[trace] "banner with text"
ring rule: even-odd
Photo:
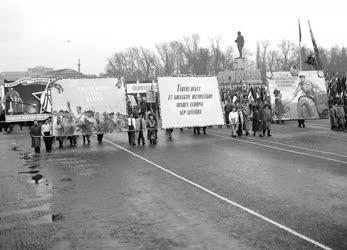
[[[51,93],[53,116],[53,134],[56,136],[61,136],[100,133],[121,132],[126,129],[126,104],[125,89],[123,85],[118,83],[117,79],[109,78],[99,79],[66,79],[58,80],[55,85],[51,89]]]
[[[1,101],[3,107],[5,112],[5,122],[18,122],[39,120],[43,120],[48,116],[41,113],[40,95],[44,91],[48,81],[39,79],[39,81],[34,81],[30,79],[23,80],[11,83],[5,84],[4,89],[4,95]]]
[[[293,75],[289,72],[277,72],[267,73],[272,105],[274,120],[308,119],[326,118],[328,114],[328,106],[325,80],[323,72],[313,71],[303,71],[297,76]],[[305,76],[300,78],[299,76]]]
[[[155,83],[129,83],[125,85],[126,86],[127,94],[147,93],[147,91],[152,91],[150,90],[157,91],[157,84]]]
[[[218,89],[217,77],[163,77],[158,79],[158,83],[160,96],[160,103],[162,119],[162,128],[170,128],[202,126],[217,125],[223,125],[224,123],[220,101],[220,97]]]

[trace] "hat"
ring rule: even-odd
[[[280,94],[280,90],[276,89],[275,89],[273,93],[274,93],[274,96],[278,96]]]

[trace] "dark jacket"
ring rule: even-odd
[[[37,125],[38,126],[33,125],[30,129],[30,135],[32,139],[32,147],[41,147],[41,126]]]

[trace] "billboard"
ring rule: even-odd
[[[5,111],[5,122],[18,122],[38,120],[44,120],[49,116],[46,114],[42,114],[41,111],[40,95],[45,89],[49,79],[22,79],[15,82],[5,83],[3,90],[3,94],[2,103],[4,107]]]
[[[293,75],[289,72],[277,72],[267,73],[273,113],[274,115],[274,120],[308,119],[327,118],[328,114],[328,104],[325,79],[323,72],[313,71],[301,71],[298,76]],[[300,78],[299,76],[305,76]]]
[[[125,118],[126,112],[126,99],[124,86],[115,79],[111,78],[98,78],[96,79],[63,79],[59,80],[50,88],[52,104],[53,118],[53,133],[55,136],[78,135],[82,134],[105,133],[123,131],[126,126]]]
[[[158,82],[160,97],[160,104],[162,120],[162,128],[169,128],[188,127],[199,126],[220,125],[224,124],[217,79],[216,77],[164,77],[158,78]]]

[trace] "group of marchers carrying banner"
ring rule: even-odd
[[[51,108],[48,104],[47,111],[52,110],[53,132],[53,136],[88,135],[95,133],[103,133],[122,132],[127,128],[126,117],[125,93],[123,84],[112,78],[106,78],[104,79],[65,79],[57,81],[49,90],[47,97],[51,99]]]
[[[40,114],[52,115],[52,135],[57,136],[87,135],[101,133],[124,132],[129,130],[128,107],[129,98],[126,88],[131,89],[115,78],[98,78],[96,79],[63,79],[49,82],[46,87],[32,94],[41,102],[39,106],[35,105],[36,109],[40,108]],[[158,79],[158,84],[155,88],[159,93],[160,108],[148,111],[147,107],[153,107],[147,103],[143,105],[144,111],[142,115],[146,119],[152,111],[156,119],[160,117],[161,128],[167,129],[189,127],[200,127],[218,125],[224,125],[228,119],[223,118],[223,110],[220,93],[217,77],[163,77]],[[274,72],[268,75],[268,86],[260,87],[260,94],[253,93],[255,88],[250,87],[247,94],[242,92],[239,96],[231,91],[235,97],[230,98],[228,105],[237,106],[237,100],[246,98],[248,104],[257,103],[266,92],[270,94],[271,106],[274,120],[311,119],[324,118],[328,116],[329,109],[327,103],[326,87],[324,77],[317,71],[305,71],[293,76],[290,72]],[[153,91],[153,82],[143,87],[149,92]],[[139,91],[139,84],[134,84],[135,91]],[[16,108],[14,100],[14,104],[12,108]]]
[[[49,86],[41,95],[41,106],[43,113],[48,112],[52,114],[52,135],[58,137],[65,136],[98,134],[129,131],[130,126],[128,120],[125,86],[116,79],[110,78],[104,79],[65,79],[59,80]],[[158,79],[158,85],[160,93],[160,103],[162,123],[162,128],[175,128],[201,126],[220,125],[224,124],[218,87],[217,77],[167,77]],[[148,113],[142,114],[149,117]]]

